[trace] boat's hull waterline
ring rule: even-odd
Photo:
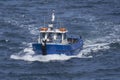
[[[67,44],[63,45],[65,44],[47,44],[44,46],[43,47],[41,43],[36,43],[32,44],[34,52],[39,55],[44,55],[57,54],[63,54],[71,56],[72,55],[76,55],[82,50],[83,46],[83,40],[80,38],[78,38],[78,41],[76,43],[70,44],[65,45]]]

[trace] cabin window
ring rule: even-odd
[[[62,34],[60,33],[57,34],[57,39],[61,39],[62,38]]]
[[[45,33],[42,33],[41,36],[43,38],[45,38]]]
[[[52,40],[54,35],[53,33],[49,33],[48,35],[48,39]]]
[[[64,39],[68,38],[67,37],[66,32],[64,35]]]

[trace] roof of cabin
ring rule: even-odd
[[[41,31],[39,32],[42,33],[67,33],[69,31],[65,30],[67,31],[60,31],[59,29],[55,29],[53,30]]]

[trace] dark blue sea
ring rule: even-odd
[[[120,0],[0,0],[0,80],[120,80]],[[40,56],[42,55],[31,56],[35,53],[32,50],[31,43],[36,42],[39,32],[39,28],[42,26],[47,25],[51,19],[51,14],[54,9],[56,16],[55,18],[57,22],[61,23],[61,26],[65,27],[73,34],[81,35],[84,41],[83,50],[76,55],[77,56],[56,55]],[[60,26],[57,23],[56,26]]]

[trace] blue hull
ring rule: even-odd
[[[63,45],[64,44],[46,44],[46,53],[47,55],[52,54],[59,54],[72,55],[76,55],[80,52],[83,47],[83,40],[81,39],[77,39],[79,40],[75,43]],[[43,55],[42,46],[42,44],[38,43],[34,43],[33,45],[32,43],[33,50],[36,54]]]

